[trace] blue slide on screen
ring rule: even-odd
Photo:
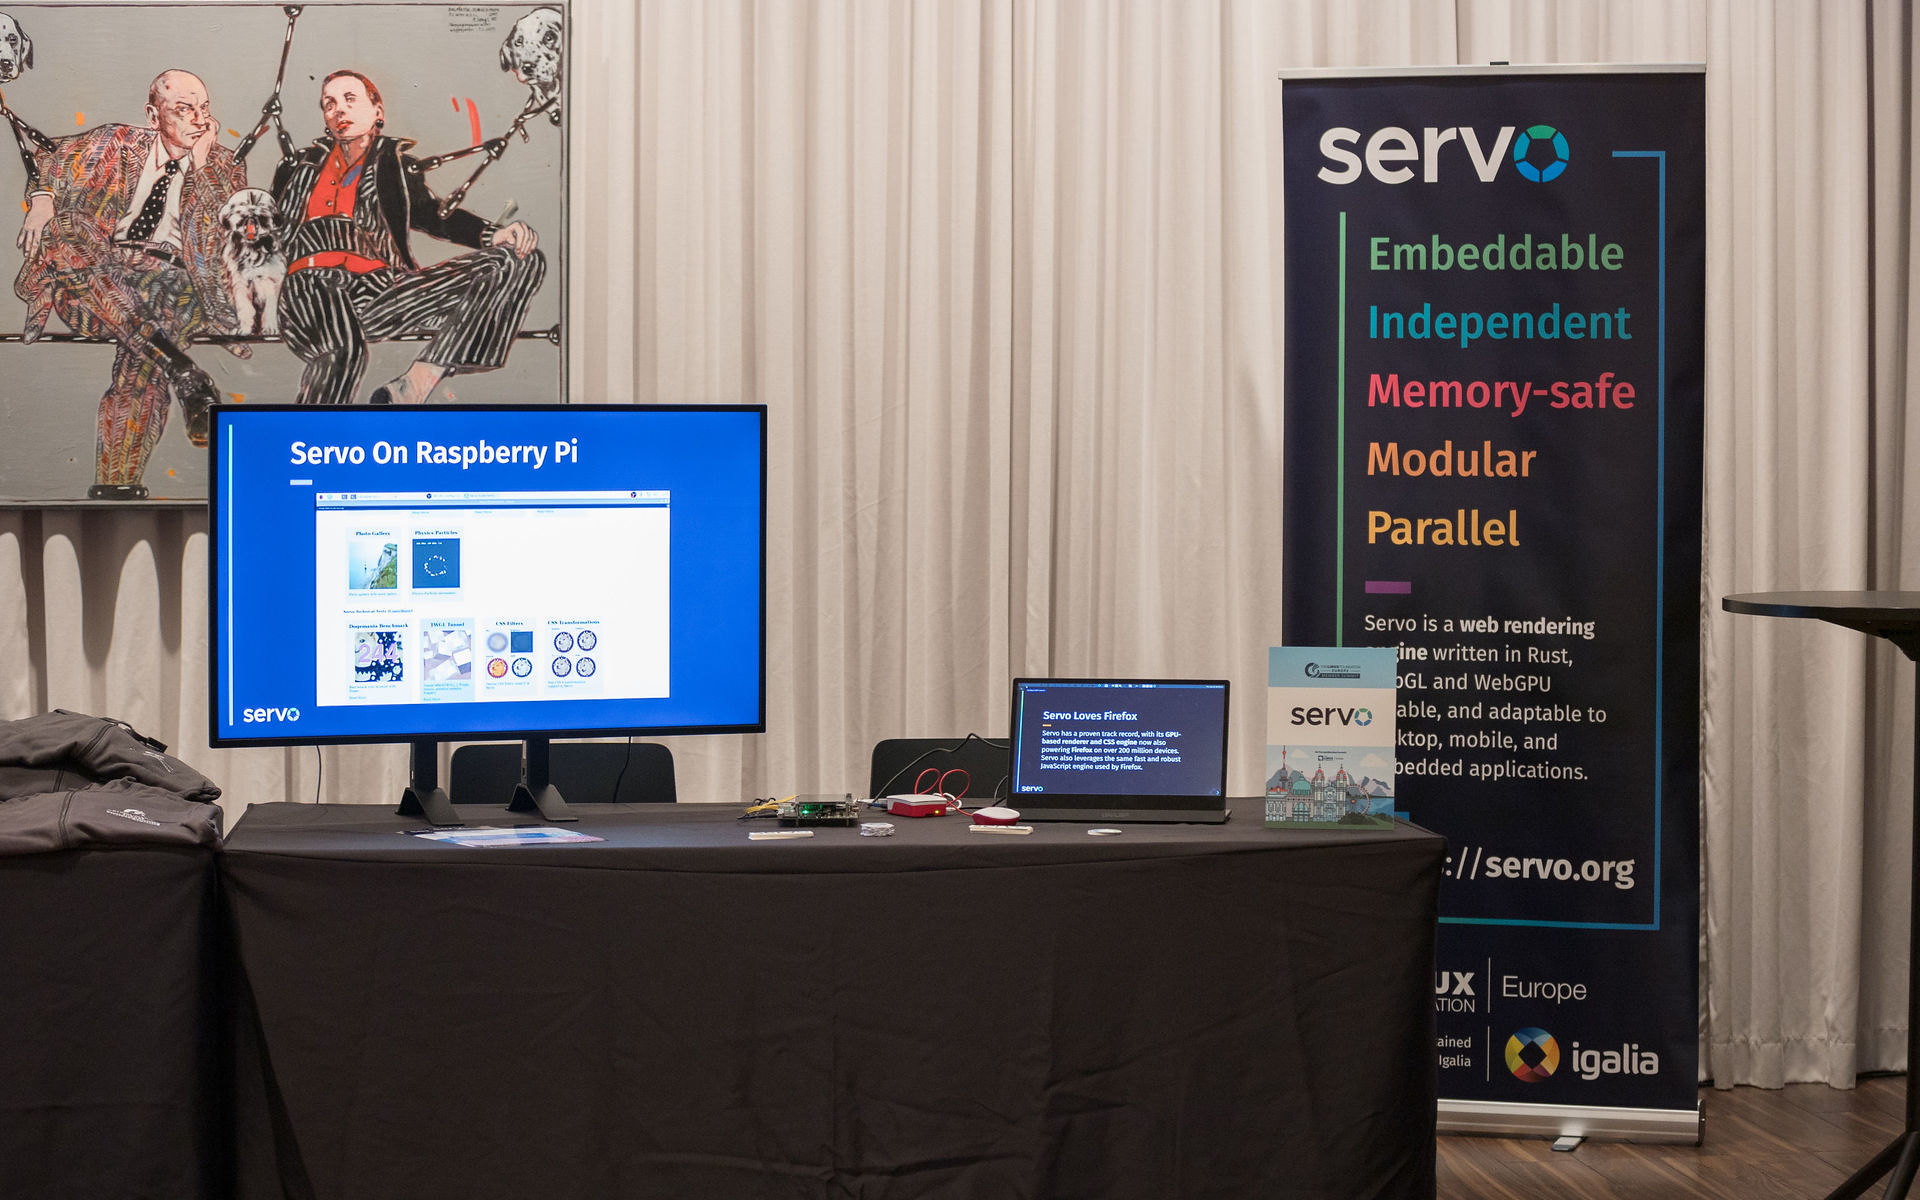
[[[211,558],[213,745],[674,731],[749,731],[764,728],[764,536],[765,408],[758,406],[435,406],[416,408],[243,406],[215,410]]]

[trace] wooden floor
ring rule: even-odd
[[[1727,1091],[1700,1090],[1706,1116],[1704,1144],[1697,1147],[1588,1142],[1571,1152],[1553,1152],[1546,1140],[1443,1136],[1438,1141],[1439,1200],[1654,1200],[1771,1200],[1776,1197],[1819,1200],[1883,1148],[1902,1129],[1907,1081],[1903,1075],[1860,1080],[1858,1087],[1843,1092],[1820,1084],[1795,1085],[1779,1090],[1738,1088]],[[1880,1196],[1884,1182],[1868,1194]]]

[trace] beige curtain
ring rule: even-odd
[[[757,401],[772,407],[768,734],[674,741],[683,797],[726,802],[764,792],[861,789],[876,738],[1002,731],[1009,676],[1045,672],[1224,674],[1237,682],[1236,744],[1263,745],[1263,652],[1279,631],[1281,420],[1279,71],[1310,66],[1699,61],[1708,63],[1709,363],[1703,690],[1703,1069],[1721,1084],[1821,1079],[1847,1086],[1860,1069],[1904,1067],[1905,906],[1911,775],[1909,666],[1884,647],[1844,630],[1721,614],[1722,593],[1778,588],[1920,587],[1920,566],[1902,534],[1920,503],[1920,434],[1906,420],[1913,279],[1914,21],[1905,3],[1719,0],[1207,0],[574,0],[571,368],[579,401]],[[0,717],[57,706],[117,714],[167,741],[228,786],[230,813],[266,800],[392,803],[405,765],[397,748],[207,751],[204,515],[53,509],[0,510]],[[1261,763],[1242,754],[1231,786],[1256,791]]]
[[[1818,623],[1732,618],[1715,611],[1721,593],[1779,588],[1920,588],[1920,562],[1903,552],[1904,513],[1920,463],[1903,420],[1909,393],[1905,346],[1910,320],[1913,25],[1906,4],[1783,5],[1711,26],[1709,56],[1729,63],[1709,80],[1712,213],[1726,213],[1714,234],[1709,287],[1709,391],[1704,733],[1707,1060],[1717,1078],[1770,1083],[1807,1078],[1849,1082],[1857,1070],[1905,1066],[1906,903],[1911,821],[1911,667],[1881,642]]]

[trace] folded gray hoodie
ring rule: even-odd
[[[204,775],[165,753],[166,745],[140,734],[124,722],[57,710],[43,715],[0,724],[0,857],[93,846],[176,844],[216,846],[220,843],[222,812],[215,803],[221,789]]]

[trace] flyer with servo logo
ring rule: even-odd
[[[1272,647],[1269,651],[1268,723],[1264,820],[1269,828],[1391,829],[1394,823],[1397,651],[1391,647]]]

